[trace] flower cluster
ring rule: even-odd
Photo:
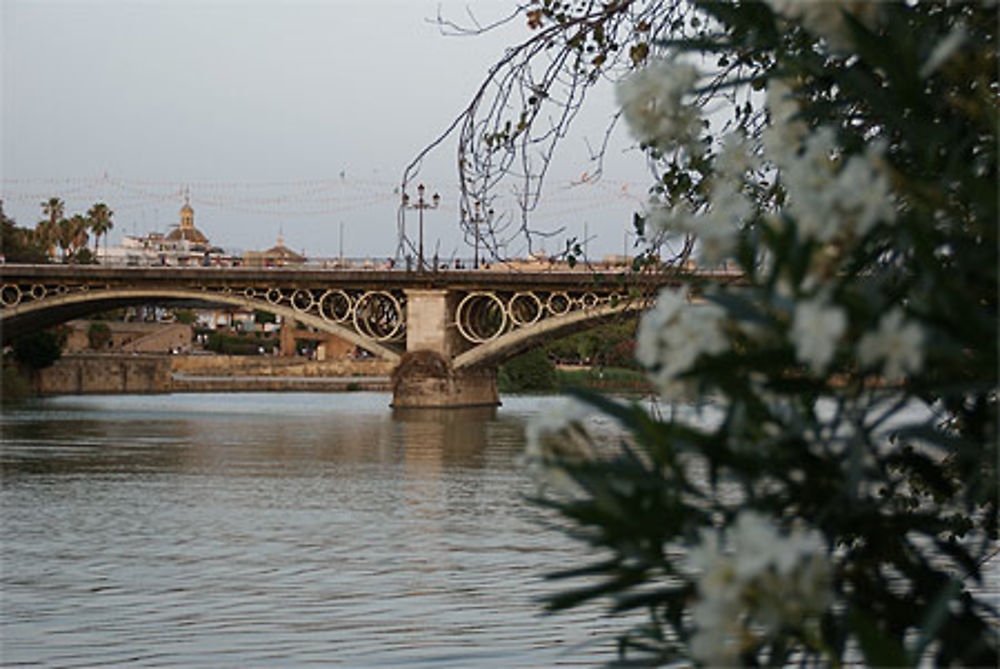
[[[710,199],[704,211],[696,214],[685,201],[671,207],[656,199],[651,199],[645,210],[645,217],[651,232],[679,232],[692,233],[698,238],[700,258],[707,266],[715,266],[733,255],[741,229],[755,212],[753,204],[742,191],[742,180],[722,178],[715,181],[711,188]]]
[[[896,210],[882,155],[885,149],[881,143],[871,144],[863,153],[844,158],[839,153],[835,130],[824,126],[811,133],[799,117],[799,108],[786,85],[777,80],[768,86],[767,105],[772,122],[761,138],[768,164],[777,171],[787,197],[783,214],[795,221],[800,238],[824,244],[849,242],[866,234],[879,222],[893,223]],[[761,166],[755,151],[740,132],[724,136],[715,164],[715,176],[708,191],[707,203],[696,214],[686,202],[671,207],[654,198],[645,209],[651,232],[692,232],[698,237],[701,260],[711,267],[733,255],[740,231],[755,214],[755,204],[743,190],[747,173]],[[676,70],[669,61],[642,70],[620,86],[618,94],[629,102],[622,110],[634,134],[642,140],[663,147],[668,141],[691,144],[689,119],[695,117],[675,110],[685,96],[684,85],[694,86],[694,76],[664,76]],[[656,111],[667,105],[671,114],[658,118]]]
[[[824,38],[831,49],[835,51],[846,51],[852,47],[852,40],[845,16],[846,12],[870,29],[877,27],[882,15],[878,2],[863,0],[767,0],[771,7],[776,13],[788,19],[800,22],[804,28],[818,37]]]
[[[822,295],[812,299],[800,301],[796,306],[790,335],[796,349],[797,358],[808,365],[815,373],[822,373],[833,358],[838,341],[847,328],[847,316],[843,309],[831,304]]]
[[[583,425],[584,419],[593,412],[590,406],[572,398],[566,398],[551,411],[539,414],[528,423],[526,430],[526,445],[524,461],[533,477],[542,488],[570,495],[578,493],[578,488],[562,467],[555,464],[559,459],[577,460],[592,457],[588,435]]]
[[[879,222],[893,223],[897,212],[882,157],[883,146],[875,142],[860,154],[842,157],[833,128],[821,127],[811,133],[800,117],[800,110],[788,87],[779,80],[769,83],[767,101],[772,124],[763,132],[762,142],[768,162],[777,172],[788,198],[781,214],[794,223],[800,241],[817,243],[816,259],[811,265],[813,284],[831,273],[823,250],[835,244],[848,245],[866,234]],[[755,213],[755,205],[743,189],[747,173],[760,167],[759,159],[742,134],[733,133],[724,138],[717,158],[707,205],[697,214],[685,202],[672,207],[652,199],[645,212],[652,231],[682,231],[697,234],[702,261],[712,266],[732,255],[742,229]],[[664,291],[655,309],[644,317],[639,329],[637,355],[640,362],[653,371],[653,380],[666,398],[681,397],[687,385],[677,381],[701,353],[719,353],[727,348],[721,325],[725,315],[720,309],[681,310],[686,293]],[[816,373],[825,372],[848,325],[847,313],[822,294],[796,304],[789,333],[797,358]],[[864,365],[885,358],[887,376],[919,370],[922,359],[920,327],[911,322],[901,336],[891,335],[888,328],[899,330],[901,324],[893,320],[867,339],[859,354]],[[684,84],[693,85],[694,76],[668,77],[663,72],[675,72],[662,62],[632,77],[637,99],[669,100],[671,105],[682,104]],[[637,136],[651,138],[663,129],[644,115],[625,107],[626,117]],[[654,117],[659,106],[649,104],[637,108]],[[883,350],[888,341],[905,346],[898,352]],[[679,116],[671,110],[670,119]]]
[[[733,665],[741,653],[755,647],[782,630],[797,630],[798,636],[809,637],[812,632],[809,628],[832,602],[831,563],[822,537],[815,531],[796,529],[785,536],[764,515],[744,510],[724,537],[717,531],[703,530],[700,544],[689,553],[689,565],[698,575],[698,601],[691,609],[696,630],[690,645],[693,658],[710,666]]]
[[[870,145],[863,154],[851,156],[838,170],[837,145],[834,130],[824,127],[807,136],[800,152],[794,145],[777,152],[771,157],[780,171],[782,183],[787,194],[787,202],[784,213],[796,221],[799,234],[802,238],[825,242],[863,236],[879,221],[892,222],[895,217],[895,209],[888,180],[881,168],[883,147],[879,144]],[[769,131],[785,138],[791,133],[787,130],[775,128]],[[780,140],[770,142],[771,146],[780,145]]]
[[[877,331],[865,333],[860,340],[858,347],[858,355],[862,364],[867,365],[883,362],[883,377],[894,381],[903,378],[905,374],[919,371],[923,364],[925,334],[922,328],[914,322],[904,323],[904,315],[901,309],[895,307],[880,319]]]
[[[699,76],[697,71],[693,66],[672,61],[660,61],[638,71],[621,82],[617,88],[617,99],[627,123],[634,136],[642,143],[665,151],[674,147],[681,146],[698,153],[700,145],[697,140],[701,127],[701,118],[698,108],[684,102],[684,97],[690,94]]]
[[[681,399],[690,395],[690,384],[682,376],[689,371],[702,354],[718,354],[728,349],[728,340],[723,329],[726,314],[724,310],[712,303],[689,303],[688,289],[684,287],[678,289],[665,289],[658,295],[656,306],[641,319],[637,334],[636,359],[651,371],[652,378],[663,397],[670,399]]]
[[[851,156],[845,161],[840,160],[836,136],[832,128],[822,126],[810,134],[799,116],[799,107],[786,85],[778,81],[769,83],[766,103],[771,117],[771,123],[762,136],[768,159],[779,172],[787,197],[784,213],[795,220],[800,237],[826,243],[836,240],[850,240],[864,235],[879,221],[890,223],[895,220],[895,208],[882,156],[885,147],[880,143],[870,144],[864,153]]]

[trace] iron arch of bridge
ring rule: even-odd
[[[624,300],[616,304],[602,304],[571,311],[563,315],[547,317],[529,325],[517,327],[461,353],[454,358],[453,369],[460,370],[496,366],[524,351],[557,337],[563,336],[595,327],[620,315],[628,313],[637,313],[651,306],[652,300]]]
[[[0,312],[0,327],[3,331],[5,340],[20,333],[53,325],[88,314],[119,307],[160,301],[181,302],[195,302],[204,304],[236,307],[263,311],[313,327],[320,331],[332,334],[363,348],[376,356],[397,363],[401,357],[399,353],[383,343],[364,336],[342,324],[265,299],[252,298],[238,293],[227,294],[197,289],[169,288],[119,288],[74,292],[51,296],[6,307]]]

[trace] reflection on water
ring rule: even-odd
[[[533,489],[518,465],[524,419],[555,399],[509,399],[502,409],[390,411],[385,394],[250,394],[55,398],[3,414],[0,550],[0,662],[37,662],[49,665],[124,663],[207,666],[341,661],[349,664],[536,665],[578,661],[592,663],[611,659],[610,635],[616,630],[593,609],[541,618],[536,598],[550,588],[539,575],[581,558],[579,547],[538,528],[535,512],[523,500]]]

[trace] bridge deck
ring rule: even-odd
[[[489,270],[448,270],[420,272],[400,270],[384,270],[223,267],[109,267],[98,265],[8,265],[0,265],[0,282],[13,283],[77,282],[84,284],[102,284],[106,283],[134,285],[203,282],[222,285],[256,283],[279,287],[290,287],[323,284],[361,288],[390,288],[472,290],[505,290],[538,289],[542,290],[579,289],[591,286],[635,286],[649,288],[708,280],[735,279],[740,275],[729,272],[671,270],[658,272],[607,272],[583,270],[517,271]]]

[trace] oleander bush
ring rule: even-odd
[[[648,624],[622,632],[619,648],[624,660],[708,665],[866,662],[875,666],[939,665],[997,666],[1000,617],[980,589],[997,545],[997,248],[997,10],[995,2],[865,2],[858,0],[687,3],[677,20],[698,28],[671,39],[636,22],[631,45],[598,40],[651,5],[675,12],[680,3],[612,2],[601,7],[536,0],[525,8],[532,28],[576,38],[586,59],[629,47],[635,68],[616,85],[623,118],[657,173],[640,226],[651,247],[680,235],[694,235],[694,253],[704,267],[734,259],[744,271],[744,282],[664,290],[638,327],[636,354],[661,397],[657,412],[579,390],[559,415],[544,415],[529,426],[528,459],[543,484],[539,500],[563,517],[568,533],[595,548],[596,558],[552,575],[567,586],[547,602],[553,611],[600,598],[615,611],[647,610]],[[588,433],[586,416],[598,410],[618,421],[627,437],[611,445]]]

